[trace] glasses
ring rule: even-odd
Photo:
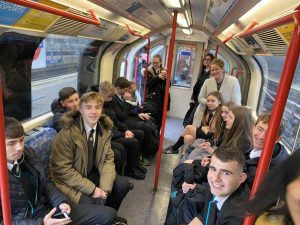
[[[204,58],[203,61],[211,61],[211,59],[209,58]]]

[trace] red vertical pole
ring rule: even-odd
[[[147,40],[148,40],[147,49],[147,53],[146,68],[145,74],[144,85],[144,102],[146,102],[147,98],[147,91],[146,84],[148,77],[148,69],[149,65],[150,51],[150,37],[148,37]]]
[[[138,69],[138,65],[139,59],[138,57],[135,57],[135,66],[134,79],[134,83],[136,83]]]
[[[175,41],[176,28],[177,16],[178,12],[174,10],[173,22],[172,27],[172,31],[169,49],[168,61],[167,68],[167,74],[166,87],[164,99],[163,114],[162,119],[162,123],[160,139],[158,154],[156,166],[156,170],[154,184],[154,190],[157,190],[160,166],[162,151],[164,137],[166,118],[167,114],[167,110],[169,95],[170,82],[172,66],[173,56]]]
[[[215,50],[215,54],[214,58],[217,59],[218,52],[219,48],[219,45],[217,45]]]
[[[164,68],[166,66],[166,62],[168,50],[168,45],[166,45],[165,52],[164,64]]]
[[[300,52],[300,24],[299,26],[300,18],[300,11],[294,14],[295,21],[295,25],[292,38],[290,43],[285,61],[284,67],[282,72],[278,89],[272,111],[272,114],[270,120],[263,147],[262,154],[258,166],[254,182],[251,192],[250,199],[254,197],[259,187],[268,170],[273,151],[274,144],[277,138],[278,131],[285,106],[289,93],[290,88],[292,83]],[[255,220],[255,216],[249,216],[245,218],[243,225],[253,225]]]
[[[10,200],[10,196],[8,178],[8,170],[7,165],[6,150],[5,137],[4,116],[3,107],[2,88],[2,84],[0,79],[0,144],[1,142],[0,149],[1,154],[0,161],[0,187],[1,195],[2,215],[4,225],[10,225],[12,224],[11,215]]]

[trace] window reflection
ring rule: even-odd
[[[259,113],[263,111],[271,111],[273,106],[279,82],[285,59],[285,56],[258,56],[254,58],[256,58],[260,65],[263,72],[263,79],[264,79],[259,108],[258,111]],[[298,131],[300,124],[300,63],[298,62],[293,81],[285,108],[283,117],[286,123],[286,128],[284,132],[283,137],[284,141],[291,150],[295,146],[299,146],[300,142],[300,136]]]

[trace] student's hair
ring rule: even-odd
[[[75,89],[72,87],[65,87],[61,89],[58,94],[59,94],[59,100],[63,101],[64,100],[68,98],[74,94],[77,93],[76,89]]]
[[[99,88],[99,92],[103,94],[109,93],[112,94],[114,93],[114,89],[113,85],[109,82],[108,81],[104,81],[100,83]]]
[[[218,106],[212,119],[211,118],[211,122],[214,118],[218,118],[220,115],[220,110],[222,106],[222,97],[221,93],[217,91],[212,91],[214,92],[209,93],[207,97],[209,96],[213,96],[217,98],[218,101],[220,101],[220,105]],[[206,121],[208,115],[211,113],[209,109],[206,103],[206,105],[202,118],[201,124],[205,125],[207,125],[205,126],[210,125],[206,123],[210,121]]]
[[[212,140],[212,144],[214,145],[217,144],[224,134],[225,126],[226,123],[223,120],[221,114],[221,110],[220,111],[219,118],[216,123],[216,131],[213,136]],[[222,108],[222,106],[226,106],[229,110],[230,112],[232,107],[237,106],[237,104],[233,102],[229,102],[222,104],[221,109]]]
[[[12,117],[4,117],[5,129],[5,137],[7,138],[11,138],[11,139],[15,138],[19,138],[23,136],[24,134],[24,129],[22,125],[19,121]]]
[[[162,60],[161,55],[157,54],[153,56],[153,60],[154,58],[158,58],[161,64],[162,62]]]
[[[130,83],[127,79],[123,77],[120,77],[116,79],[114,83],[114,85],[116,88],[125,89],[123,88],[128,88],[130,87]]]
[[[216,65],[220,67],[220,68],[224,70],[224,61],[220,59],[214,59],[210,65]]]
[[[259,122],[263,122],[265,124],[269,124],[270,119],[271,117],[271,113],[267,112],[262,112],[258,117],[255,124],[256,126]],[[278,137],[280,137],[282,135],[285,128],[285,122],[283,118],[282,117],[278,133]]]
[[[99,92],[99,84],[95,84],[91,86],[90,89],[90,90],[95,92]]]
[[[249,108],[242,106],[235,106],[231,108],[231,112],[233,113],[235,117],[234,121],[230,130],[226,130],[225,135],[225,137],[222,142],[221,146],[227,146],[238,147],[240,138],[242,135],[249,140],[250,140],[250,143],[254,143],[252,141],[252,135],[253,121],[251,111]],[[240,150],[243,151],[243,149]]]
[[[242,171],[245,165],[245,159],[244,155],[239,149],[232,147],[219,147],[213,152],[212,157],[214,156],[223,162],[229,162],[236,161],[240,166]]]
[[[87,103],[93,100],[94,100],[99,104],[103,105],[104,103],[104,99],[102,95],[100,93],[96,92],[88,92],[84,94],[83,94],[80,99],[80,105],[81,107],[83,103]]]
[[[283,215],[285,220],[285,225],[290,225],[294,224],[292,221],[286,202],[286,189],[289,184],[300,177],[300,169],[299,165],[300,159],[300,149],[293,151],[295,152],[279,165],[269,172],[260,186],[254,198],[250,202],[248,206],[248,211],[250,215],[254,215],[258,216],[266,212],[269,215]],[[274,206],[280,197],[280,203],[284,204],[279,204],[275,208]]]

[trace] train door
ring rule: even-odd
[[[179,41],[177,41],[176,44],[173,59],[172,79],[172,85],[170,90],[171,98],[171,108],[169,114],[169,116],[183,119],[185,114],[189,107],[190,99],[192,94],[193,86],[196,82],[200,69],[201,56],[203,55],[203,51],[204,45],[203,43]]]

